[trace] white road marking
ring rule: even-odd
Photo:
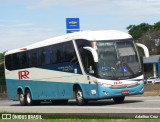
[[[145,101],[154,102],[160,102],[160,100],[147,100]]]

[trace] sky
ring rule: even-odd
[[[130,25],[136,25],[144,22],[146,23],[153,24],[160,21],[160,0],[0,0],[0,52],[2,52],[13,49],[23,47],[42,40],[62,35],[66,34],[66,18],[80,18],[80,30],[106,30],[111,29],[123,31],[128,32],[126,28]]]

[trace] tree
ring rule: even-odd
[[[4,54],[0,53],[0,85],[5,85],[5,81],[4,68]]]
[[[154,24],[155,25],[150,25],[147,23],[142,23],[138,25],[130,25],[127,27],[128,33],[132,35],[132,36],[136,41],[137,42],[141,43],[147,46],[149,50],[150,54],[160,54],[160,44],[159,46],[155,45],[155,39],[160,39],[160,21]]]
[[[0,61],[1,63],[4,59],[4,54],[0,53]]]
[[[131,34],[134,39],[137,40],[139,38],[145,33],[152,29],[152,26],[147,23],[142,23],[138,25],[129,25],[127,28],[127,29],[129,33],[130,34]]]
[[[158,22],[153,25],[153,29],[156,30],[160,30],[160,21]]]

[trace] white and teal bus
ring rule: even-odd
[[[5,71],[8,99],[13,100],[19,100],[21,105],[32,105],[40,103],[42,101],[51,101],[55,104],[67,104],[69,99],[76,99],[77,105],[84,105],[90,100],[113,99],[115,103],[123,103],[125,96],[143,94],[144,90],[144,84],[143,80],[142,69],[139,56],[136,45],[132,37],[128,34],[123,32],[112,30],[104,30],[102,31],[87,31],[77,32],[45,40],[25,47],[9,51],[5,53]]]

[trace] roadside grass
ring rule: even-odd
[[[0,118],[0,122],[160,122],[160,119],[132,119],[125,117],[116,117],[96,115],[92,116],[94,115],[71,115],[73,114],[68,115],[60,114],[61,115],[47,114],[42,114],[42,115],[42,119],[27,119],[29,118],[23,119],[13,119],[15,118],[9,119],[1,119],[2,118],[2,114],[7,114],[5,111],[4,113],[0,113]],[[33,114],[34,116],[34,113],[12,113],[12,115],[31,115]],[[37,115],[41,115],[41,114],[37,114]]]

